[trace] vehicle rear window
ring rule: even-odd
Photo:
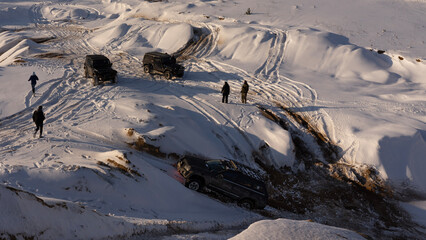
[[[98,67],[110,66],[109,65],[109,61],[105,59],[106,60],[95,60],[93,63],[93,67],[97,68]]]
[[[176,63],[176,59],[175,58],[170,56],[171,57],[166,57],[162,58],[162,63],[165,64],[174,64]]]

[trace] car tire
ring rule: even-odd
[[[116,84],[117,82],[118,77],[119,76],[115,75],[112,81],[112,83]]]
[[[248,199],[241,199],[243,200],[239,201],[239,206],[240,206],[247,209],[253,209],[254,207],[254,202],[252,200]]]
[[[169,80],[172,78],[172,73],[170,71],[166,71],[165,73],[165,77],[168,81]]]
[[[152,69],[153,68],[149,65],[144,65],[144,72],[147,73],[151,73]]]
[[[201,191],[202,187],[202,184],[200,180],[196,179],[192,179],[187,182],[186,187],[187,187],[192,190],[197,191]]]
[[[99,80],[98,76],[94,76],[93,81],[93,86],[97,86],[99,84]]]

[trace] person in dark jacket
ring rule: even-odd
[[[37,83],[37,82],[39,79],[35,73],[34,71],[33,73],[30,77],[28,81],[31,81],[31,83],[33,95],[35,95],[35,87]]]
[[[242,103],[246,103],[247,99],[247,94],[249,89],[249,85],[248,85],[247,81],[244,81],[241,91],[241,99]]]
[[[35,137],[38,130],[40,130],[39,137],[42,138],[43,124],[44,119],[45,121],[45,116],[42,109],[42,106],[39,106],[37,110],[35,110],[32,117],[35,124],[36,124],[36,128],[33,136]]]
[[[222,88],[221,92],[223,96],[222,99],[222,103],[228,103],[228,96],[230,93],[230,87],[226,81],[224,85]]]

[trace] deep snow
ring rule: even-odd
[[[186,189],[182,184],[173,166],[173,158],[161,159],[128,147],[139,137],[170,155],[196,154],[211,158],[230,158],[255,168],[260,166],[253,161],[252,153],[268,145],[266,165],[303,170],[294,153],[295,147],[289,132],[261,115],[256,105],[274,109],[276,102],[287,106],[307,119],[340,149],[339,161],[355,168],[366,165],[376,168],[384,179],[401,192],[408,188],[424,194],[426,190],[425,160],[426,152],[426,97],[425,1],[343,1],[329,0],[320,2],[312,0],[278,2],[272,1],[172,1],[154,2],[130,0],[122,1],[26,1],[1,1],[0,7],[0,190],[1,213],[0,233],[45,238],[95,238],[139,235],[143,233],[162,236],[184,233],[244,228],[264,216]],[[361,237],[354,233],[313,223],[281,219],[254,223],[235,239],[253,238],[253,231],[275,239],[287,236],[302,239],[312,234]],[[186,67],[184,78],[166,82],[160,75],[148,76],[142,72],[142,57],[147,51],[178,52],[193,40],[196,44],[184,50],[180,59]],[[84,55],[99,52],[109,57],[119,74],[119,83],[93,87],[83,76],[82,64]],[[45,139],[32,139],[31,113],[39,105],[44,105],[46,116]],[[401,204],[424,226],[426,211],[424,200]],[[230,104],[220,104],[220,88],[226,80],[231,86]],[[245,79],[251,84],[247,105],[240,104],[239,89]],[[40,76],[36,96],[32,97],[28,76],[34,71]],[[136,135],[128,136],[128,128],[134,129]],[[407,196],[407,200],[417,200],[418,195]],[[251,15],[243,14],[249,6],[252,11]],[[47,215],[34,224],[36,216]],[[121,171],[118,166],[124,166],[128,171]],[[386,50],[380,55],[376,50]],[[295,228],[305,229],[296,233]]]

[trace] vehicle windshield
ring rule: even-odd
[[[232,161],[216,160],[210,160],[206,162],[206,163],[209,169],[216,172],[216,171],[220,171],[228,169],[232,169],[235,170],[237,169],[235,165]]]

